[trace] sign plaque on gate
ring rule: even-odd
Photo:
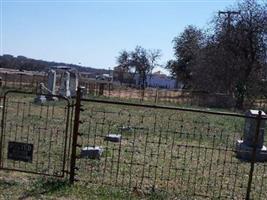
[[[9,142],[8,145],[8,154],[7,158],[12,160],[19,161],[28,162],[32,162],[33,152],[33,144],[24,143],[18,142]]]

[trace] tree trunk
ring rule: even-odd
[[[242,81],[238,83],[236,87],[235,95],[236,101],[236,108],[242,110],[243,110],[244,106],[244,102],[246,94],[246,84],[244,83],[245,81],[242,82]]]
[[[244,106],[244,95],[241,95],[237,97],[236,102],[236,108],[240,110],[243,110]]]

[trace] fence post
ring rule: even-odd
[[[158,88],[156,88],[155,92],[155,96],[154,103],[157,103],[158,93]]]
[[[251,164],[250,169],[248,182],[246,194],[246,200],[248,200],[250,199],[250,195],[252,183],[253,176],[254,170],[254,166],[256,159],[257,144],[259,136],[261,120],[262,118],[262,111],[260,111],[259,110],[258,115],[256,119],[257,121],[256,128],[256,132],[253,143],[254,144],[253,147],[252,153]]]
[[[6,71],[4,81],[4,86],[6,90],[7,82],[7,73]]]
[[[80,116],[81,106],[81,89],[82,88],[78,87],[76,95],[75,112],[73,129],[71,153],[70,168],[70,175],[69,180],[70,184],[73,184],[75,180],[75,170],[77,170],[76,163],[76,147],[78,146],[77,141],[79,133]]]
[[[2,154],[3,152],[3,142],[5,123],[4,125],[5,120],[5,116],[6,100],[6,95],[4,95],[3,100],[3,106],[1,116],[2,117],[1,121],[1,125],[0,140],[0,168],[4,167],[3,166]]]
[[[108,83],[108,95],[110,98],[111,92],[111,83]]]
[[[22,89],[22,74],[20,74],[19,83],[19,89]]]
[[[34,92],[34,83],[35,75],[32,75],[31,87],[30,85],[31,89],[32,87],[32,92]]]

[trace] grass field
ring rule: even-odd
[[[82,147],[91,146],[101,146],[104,151],[100,159],[78,158],[77,163],[78,171],[77,177],[80,181],[73,186],[69,185],[65,179],[42,178],[38,176],[16,172],[0,172],[0,189],[3,199],[10,199],[14,196],[23,199],[39,198],[50,199],[87,199],[93,197],[101,199],[124,199],[130,197],[134,199],[182,199],[186,198],[193,199],[244,199],[246,192],[250,163],[238,160],[235,155],[235,141],[242,136],[245,118],[200,113],[177,110],[155,109],[88,102],[82,102],[85,111],[81,113],[81,123],[79,132],[83,135],[77,140]],[[6,125],[4,131],[3,150],[3,167],[56,176],[61,176],[64,162],[66,170],[69,163],[64,161],[64,154],[67,162],[69,157],[70,131],[74,125],[70,122],[67,130],[66,124],[72,116],[71,108],[68,116],[67,102],[61,101],[40,106],[32,103],[34,96],[17,94],[8,99],[6,114]],[[30,143],[34,144],[33,160],[31,164],[7,159],[7,146],[9,141],[14,141]],[[267,179],[266,165],[262,163],[256,163],[252,192],[253,199],[266,199]],[[121,142],[115,143],[104,140],[105,136],[110,133],[123,135]],[[77,156],[80,154],[80,148],[78,148]]]

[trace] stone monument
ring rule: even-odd
[[[76,96],[77,89],[78,85],[78,73],[74,72],[71,72],[70,75],[70,95],[72,96]]]
[[[66,71],[65,71],[61,79],[61,85],[60,87],[59,94],[65,97],[69,97],[71,96],[70,87],[69,89],[70,83],[70,73]]]
[[[246,118],[245,123],[243,136],[243,140],[237,140],[236,145],[236,151],[237,157],[244,160],[251,161],[252,159],[252,153],[254,148],[256,147],[256,156],[255,161],[264,162],[262,161],[267,161],[267,149],[265,145],[264,147],[264,131],[266,118],[266,114],[262,111],[262,115],[261,115],[263,119],[261,120],[260,125],[258,137],[258,140],[255,142],[256,131],[257,127],[257,119],[255,118]],[[246,116],[251,117],[256,117],[260,111],[256,110],[250,110],[246,112]]]
[[[56,71],[54,70],[50,70],[48,73],[48,88],[51,92],[52,95],[55,95],[56,93]]]
[[[52,100],[57,100],[57,98],[52,96],[48,96],[51,95],[56,95],[56,71],[54,70],[50,70],[48,73],[48,89],[49,95],[47,95],[47,99]]]

